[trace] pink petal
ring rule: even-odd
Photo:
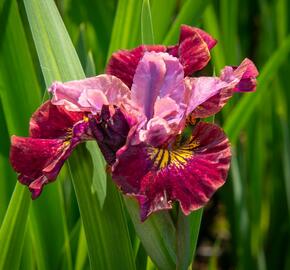
[[[187,90],[189,93],[189,101],[188,114],[190,113],[197,118],[204,118],[213,115],[220,111],[234,92],[245,92],[254,91],[256,88],[256,76],[258,76],[258,72],[253,62],[246,58],[237,68],[226,66],[221,72],[221,77],[205,77],[187,78],[186,81]]]
[[[157,98],[161,98],[168,97],[175,101],[178,104],[183,103],[185,91],[183,80],[183,69],[177,58],[171,56],[166,53],[158,53],[152,52],[150,53],[145,53],[136,70],[136,73],[134,77],[134,82],[132,88],[132,100],[149,119],[153,117],[154,113],[154,108]]]
[[[183,212],[187,214],[205,205],[214,193],[225,181],[230,164],[230,160],[231,154],[228,140],[222,130],[215,125],[201,122],[195,127],[190,140],[176,149],[171,150],[154,148],[143,144],[136,146],[129,146],[117,153],[118,161],[113,168],[113,178],[121,188],[125,194],[136,196],[138,198],[141,208],[141,219],[144,220],[153,212],[160,210],[171,208],[173,201],[179,201]]]
[[[126,103],[130,96],[130,92],[126,85],[122,81],[117,78],[113,76],[107,75],[98,76],[76,81],[72,81],[64,83],[56,82],[49,88],[49,91],[53,93],[52,103],[55,105],[60,105],[65,106],[66,109],[70,111],[89,111],[94,113],[100,111],[103,105],[109,105],[107,104],[118,105],[124,102]]]
[[[115,76],[122,80],[130,89],[133,82],[133,78],[138,64],[145,52],[149,52],[153,51],[158,52],[165,52],[167,47],[160,45],[149,46],[147,45],[142,45],[138,47],[131,50],[121,50],[117,52],[113,53],[108,63],[107,73]]]
[[[256,78],[259,74],[257,69],[253,62],[247,58],[243,60],[243,61],[237,68],[228,66],[223,69],[221,73],[221,79],[230,83],[233,85],[233,91],[238,92],[248,92],[255,91],[257,82],[256,83]]]
[[[228,86],[228,83],[225,82],[221,80],[217,77],[197,77],[191,78],[187,77],[185,81],[187,88],[190,93],[190,98],[188,108],[188,113],[192,112],[195,109],[200,105],[208,100],[212,97],[220,92],[220,91]]]

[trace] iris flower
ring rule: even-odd
[[[11,155],[12,165],[20,174],[19,179],[31,189],[35,198],[39,195],[44,184],[54,180],[64,161],[78,143],[91,139],[96,139],[104,156],[111,168],[112,177],[120,189],[127,195],[135,197],[139,201],[141,212],[141,220],[145,220],[152,212],[172,208],[173,201],[179,201],[182,211],[186,214],[205,205],[216,190],[225,182],[230,164],[231,153],[229,141],[223,131],[217,125],[200,121],[200,119],[213,115],[221,109],[234,92],[255,91],[257,71],[254,65],[249,59],[245,59],[238,67],[225,66],[219,77],[187,77],[206,66],[210,59],[209,50],[217,43],[214,39],[200,29],[182,26],[179,44],[174,46],[141,46],[130,51],[120,51],[114,54],[110,60],[106,75],[102,75],[82,80],[63,83],[55,81],[49,90],[53,95],[52,100],[43,105],[33,116],[30,124],[31,138],[13,137]]]

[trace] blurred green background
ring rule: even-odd
[[[236,94],[223,111],[216,116],[215,122],[223,126],[231,141],[233,150],[232,165],[227,183],[217,193],[204,210],[193,269],[290,269],[290,139],[289,135],[290,103],[290,34],[290,1],[283,0],[150,0],[155,43],[168,45],[177,43],[180,24],[188,24],[202,28],[218,40],[218,45],[212,50],[211,70],[217,74],[224,65],[238,65],[246,56],[255,62],[260,73],[257,92],[248,94]],[[0,225],[3,220],[16,183],[16,177],[8,161],[11,134],[28,135],[28,123],[31,114],[47,96],[44,91],[51,80],[56,80],[44,64],[45,52],[40,52],[34,40],[42,35],[42,24],[30,28],[29,1],[10,1],[0,0],[0,168]],[[14,206],[19,210],[8,217],[19,230],[8,235],[9,229],[5,228],[11,254],[5,254],[11,261],[20,259],[11,269],[90,269],[85,240],[74,190],[65,166],[57,182],[47,187],[42,196],[29,207],[28,189],[20,195]],[[133,48],[141,43],[140,21],[142,1],[135,0],[56,0],[55,2],[87,76],[103,73],[109,54],[119,49]],[[137,247],[135,262],[138,269],[156,269],[141,246],[134,242]],[[54,19],[48,9],[44,23]],[[24,238],[20,245],[17,238],[22,233]],[[0,261],[0,269],[7,269]],[[128,220],[130,233],[132,225]],[[26,227],[27,212],[28,222]]]

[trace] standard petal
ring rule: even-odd
[[[59,106],[53,105],[49,100],[42,105],[37,110],[32,116],[30,120],[30,136],[36,138],[60,138],[66,136],[68,129],[72,128],[75,123],[82,120],[84,116],[84,114],[80,112],[75,112],[67,111],[63,106]]]
[[[53,93],[52,103],[55,105],[60,105],[65,106],[66,109],[70,111],[82,111],[91,112],[95,113],[100,111],[103,105],[118,105],[121,103],[126,103],[130,96],[130,92],[126,85],[122,81],[116,77],[109,75],[100,75],[98,76],[76,81],[72,81],[64,83],[56,82],[49,88],[49,91]]]
[[[136,196],[139,201],[141,208],[141,219],[145,220],[151,213],[159,210],[171,208],[172,202],[176,200],[180,202],[182,210],[186,214],[205,205],[216,190],[225,182],[230,164],[230,158],[231,156],[229,142],[222,130],[215,125],[201,122],[194,129],[191,137],[186,142],[175,149],[156,148],[143,144],[125,147],[117,153],[117,161],[113,168],[113,178],[121,188],[124,193]]]
[[[108,62],[107,73],[115,76],[122,80],[130,89],[133,82],[133,78],[138,64],[145,52],[149,52],[153,51],[158,52],[165,52],[167,47],[160,45],[150,46],[146,45],[142,45],[138,47],[131,50],[121,50],[114,53],[113,54]]]
[[[134,82],[132,88],[132,100],[140,109],[147,118],[150,119],[154,116],[154,108],[157,98],[161,98],[168,97],[175,101],[178,104],[183,103],[184,99],[185,89],[183,79],[184,76],[183,69],[178,60],[178,59],[166,53],[158,53],[152,52],[150,53],[146,53],[138,65],[134,78]]]

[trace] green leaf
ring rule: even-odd
[[[241,131],[246,125],[250,119],[256,107],[265,95],[268,85],[274,77],[281,66],[284,62],[288,55],[290,50],[290,37],[289,35],[282,44],[269,59],[264,66],[261,71],[258,81],[257,91],[254,93],[248,93],[242,97],[240,102],[236,106],[234,110],[229,115],[224,125],[224,128],[230,139],[234,145]]]
[[[160,0],[156,1],[153,1],[152,4],[151,12],[152,16],[152,21],[153,29],[155,29],[154,34],[155,43],[158,44],[162,43],[167,32],[169,28],[172,23],[172,18],[174,15],[175,9],[177,4],[176,0]]]
[[[179,210],[178,217],[176,233],[177,233],[177,269],[182,269],[187,270],[189,266],[192,262],[195,252],[199,232],[203,209],[198,210],[193,212],[188,216],[184,215],[181,210]]]
[[[149,0],[143,0],[141,16],[141,30],[142,40],[142,44],[154,44],[154,38],[152,21],[151,14],[150,5]]]
[[[113,52],[122,49],[126,49],[131,48],[137,45],[141,41],[140,36],[140,17],[141,11],[142,1],[128,0],[119,0],[115,17],[113,29],[107,58],[108,60]]]
[[[102,210],[106,196],[106,188],[107,176],[105,171],[106,163],[98,146],[96,142],[94,141],[90,141],[86,143],[86,147],[90,154],[93,161],[93,178],[91,186],[91,190],[93,194],[96,193],[99,201],[100,207]]]
[[[31,199],[25,187],[17,183],[11,199],[10,203],[0,230],[0,269],[18,269],[20,262],[24,240],[24,237],[26,232],[28,211],[29,209]]]
[[[92,176],[92,165],[90,157],[84,147],[78,147],[70,161],[71,162],[72,178],[84,227],[87,242],[90,261],[92,269],[118,269],[121,265],[126,269],[134,269],[133,255],[121,202],[118,194],[110,181],[107,189],[108,195],[103,209],[100,209],[97,195],[91,192]],[[24,2],[39,58],[47,86],[54,80],[62,80],[62,81],[79,79],[85,76],[70,39],[53,1],[51,0],[25,0]]]
[[[166,45],[171,45],[176,43],[178,39],[180,25],[183,24],[187,24],[192,25],[196,24],[201,16],[202,16],[203,12],[211,0],[187,0],[183,5],[176,18],[172,24],[172,26],[165,38],[164,42],[162,42]]]
[[[140,220],[139,212],[140,210],[138,204],[130,198],[124,197],[126,206],[131,218],[137,233],[140,238],[143,245],[147,253],[158,267],[158,269],[165,270],[175,269],[176,267],[175,237],[176,233],[174,225],[170,216],[168,212],[164,211],[159,213],[155,213],[149,217],[143,224]]]

